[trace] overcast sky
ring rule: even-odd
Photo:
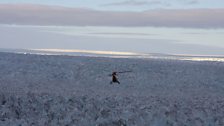
[[[7,3],[22,4],[26,3],[35,4],[54,5],[65,6],[69,7],[88,8],[100,10],[106,10],[121,11],[119,10],[126,11],[142,11],[150,9],[159,9],[163,8],[176,9],[182,9],[201,8],[223,8],[224,6],[224,1],[222,0],[1,0],[0,3]]]
[[[223,55],[224,53],[224,7],[224,0],[0,0],[0,48],[59,48],[99,50],[122,51],[129,51],[161,53],[194,54],[208,54]],[[81,34],[77,34],[81,31],[85,32]],[[44,29],[40,26],[46,26]],[[33,25],[38,27],[32,28]],[[70,44],[65,44],[67,42]]]
[[[114,11],[96,10],[91,8],[91,6],[86,6],[89,8],[71,8],[59,6],[40,5],[30,4],[0,4],[0,24],[11,24],[34,25],[62,25],[85,26],[130,26],[153,26],[160,27],[158,26],[167,27],[179,27],[212,28],[224,28],[224,8],[214,8],[210,9],[206,8],[200,9],[196,8],[192,9],[154,9],[138,12],[134,12],[131,8],[133,7],[127,7],[127,11]],[[124,5],[116,5],[116,4],[112,6],[126,6]],[[110,4],[105,6],[111,6]]]
[[[0,24],[11,24],[34,25],[62,25],[85,26],[151,26],[174,27],[216,28],[224,28],[224,0],[9,0],[0,0]]]

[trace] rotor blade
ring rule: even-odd
[[[119,72],[116,73],[124,73],[133,72],[131,71],[121,71]]]

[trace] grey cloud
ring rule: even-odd
[[[188,0],[183,2],[186,4],[191,5],[195,4],[199,4],[199,0]]]
[[[143,5],[144,5],[148,3],[147,1],[139,1],[127,0],[129,1],[118,2],[106,4],[103,6],[119,6],[128,5],[135,6],[138,5],[136,6]]]
[[[148,5],[146,6],[151,5],[162,5],[167,6],[168,4],[167,3],[163,3],[163,2],[156,0],[151,1],[143,0],[145,1],[130,0],[126,0],[128,1],[118,2],[106,4],[102,5],[105,6],[141,6]]]
[[[77,8],[68,8],[52,6],[32,5],[16,5],[2,4],[0,7],[0,24],[10,24],[33,25],[65,25],[70,26],[68,25],[81,26],[128,26],[152,26],[175,27],[185,27],[208,28],[224,28],[224,9],[202,9],[180,10],[152,10],[141,12],[125,12],[103,11],[98,11],[89,9]]]
[[[160,0],[127,0],[122,2],[117,2],[101,5],[104,6],[159,6],[166,7],[170,6],[175,2],[171,0],[169,1],[165,1],[167,2]],[[176,3],[182,4],[186,5],[190,5],[197,4],[199,3],[199,0],[176,0],[175,4]]]

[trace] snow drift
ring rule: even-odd
[[[0,53],[0,125],[21,126],[28,126],[32,125],[39,126],[54,126],[58,125],[73,126],[147,126],[220,126],[224,125],[224,62],[207,62],[185,61],[158,59],[103,58],[99,57],[63,56],[37,55],[4,53]],[[108,75],[115,71],[125,71],[130,69],[132,72],[118,75],[121,84],[110,84],[111,77]]]

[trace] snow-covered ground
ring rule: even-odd
[[[0,126],[82,126],[224,126],[224,62],[194,61],[178,60],[158,58],[114,58],[55,55],[18,54],[10,53],[0,53]],[[133,71],[117,75],[121,84],[110,84],[111,76],[108,76],[114,71]]]

